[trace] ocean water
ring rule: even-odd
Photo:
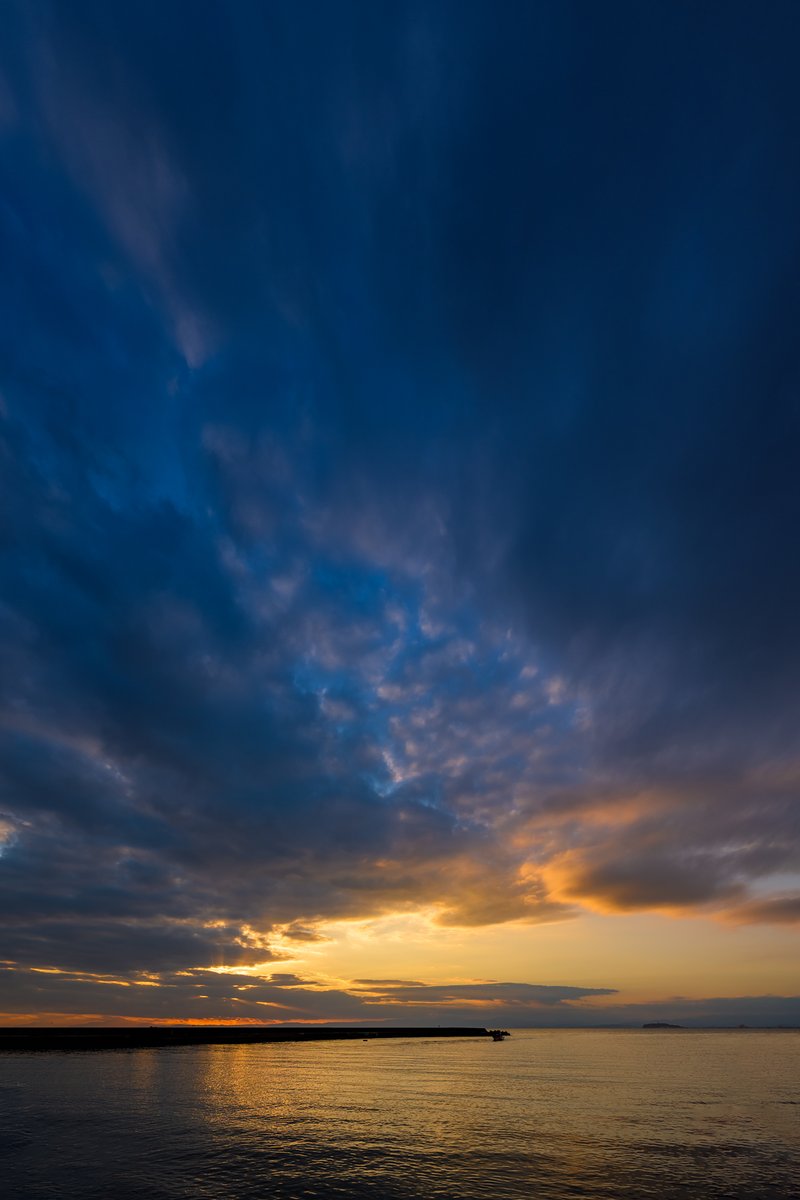
[[[314,1198],[553,1200],[580,1197],[783,1200],[800,1198],[800,1033],[787,1031],[660,1031],[528,1030],[498,1044],[482,1040],[415,1040],[149,1049],[122,1051],[0,1055],[0,1194],[8,1200],[310,1200]]]

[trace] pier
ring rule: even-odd
[[[293,1042],[312,1042],[336,1040],[374,1040],[395,1038],[497,1038],[499,1031],[478,1027],[369,1027],[310,1025],[261,1026],[164,1025],[160,1026],[100,1027],[0,1027],[0,1052],[61,1051],[76,1051],[173,1047],[196,1045],[236,1045]]]

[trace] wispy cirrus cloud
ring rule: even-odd
[[[437,985],[399,981],[319,981],[284,972],[236,973],[235,968],[221,973],[198,968],[177,972],[61,972],[54,968],[23,968],[6,966],[3,972],[7,1001],[23,1013],[36,1010],[56,983],[69,1003],[62,1011],[66,1017],[101,1010],[116,1018],[128,1018],[135,1012],[146,1018],[173,1020],[225,1018],[259,1022],[344,1021],[389,1024],[410,1020],[480,1024],[512,1019],[517,1024],[544,1023],[587,998],[616,995],[614,989],[544,986],[498,982],[460,983]],[[577,1020],[591,1020],[591,1011],[582,1014],[580,1006],[573,1014]]]

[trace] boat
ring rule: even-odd
[[[493,1041],[498,1042],[502,1042],[505,1038],[510,1036],[509,1031],[504,1031],[498,1029],[498,1030],[487,1030]]]

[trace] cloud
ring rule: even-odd
[[[616,989],[495,982],[436,984],[395,980],[343,981],[340,985],[262,969],[258,975],[197,969],[158,974],[130,971],[87,973],[25,968],[0,964],[4,1000],[3,1021],[30,1020],[32,1013],[51,1024],[98,1020],[110,1023],[197,1021],[232,1021],[262,1024],[331,1022],[369,1025],[458,1024],[492,1027],[582,1027],[641,1024],[662,1019],[689,1026],[796,1025],[800,1019],[800,996],[740,996],[716,998],[669,997],[640,1004],[618,1001]],[[58,1008],[47,1006],[57,998]]]
[[[522,983],[488,982],[466,984],[428,985],[410,982],[386,980],[363,981],[358,981],[368,993],[380,1003],[390,1002],[408,1004],[436,1004],[450,1005],[474,1001],[480,1005],[498,1003],[510,1006],[519,1006],[524,1009],[553,1006],[595,995],[614,995],[615,989],[547,986]]]
[[[446,5],[366,23],[359,5],[316,14],[313,39],[301,17],[246,4],[200,12],[189,28],[168,5],[149,14],[91,4],[6,7],[0,59],[3,122],[1,475],[0,885],[8,951],[22,964],[78,972],[250,966],[317,939],[320,921],[426,909],[449,927],[571,920],[585,907],[628,912],[654,909],[790,925],[799,866],[797,722],[797,330],[800,170],[784,149],[798,84],[781,6],[758,24],[763,57],[751,53],[754,16],[737,7],[720,26],[665,14],[656,54],[649,30],[623,16],[517,14],[513,23]],[[41,976],[40,1003],[64,995],[61,977]],[[95,1006],[109,985],[75,984]]]
[[[726,918],[732,922],[745,924],[758,923],[786,924],[791,925],[800,924],[800,895],[779,895],[760,900],[753,900],[732,909],[726,914]]]
[[[615,995],[614,989],[543,986],[500,982],[444,985],[390,981],[357,981],[336,986],[282,972],[238,973],[233,969],[220,972],[198,968],[187,971],[144,972],[133,969],[108,970],[101,972],[69,972],[54,967],[26,968],[16,965],[2,967],[6,1017],[43,1009],[57,987],[63,1015],[103,1012],[111,1019],[172,1020],[210,1020],[217,1018],[261,1022],[343,1021],[388,1024],[405,1022],[486,1024],[501,1020],[522,1024],[546,1022],[587,997]]]

